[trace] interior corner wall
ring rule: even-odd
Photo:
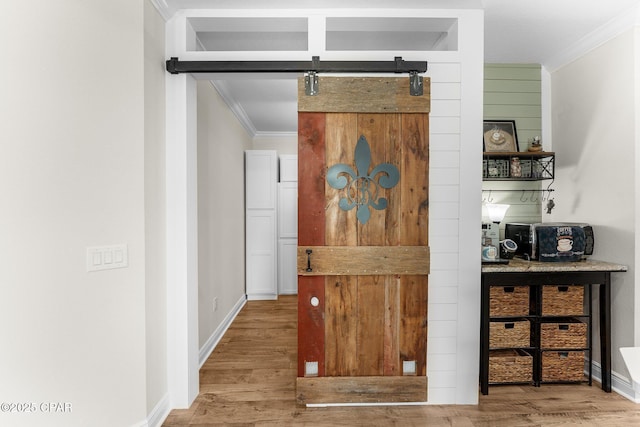
[[[0,69],[0,116],[2,120],[0,179],[2,237],[0,241],[0,289],[0,322],[3,326],[0,360],[0,402],[36,403],[36,413],[0,413],[0,425],[16,427],[24,426],[105,427],[135,425],[146,418],[145,353],[145,289],[144,132],[143,3],[139,1],[79,2],[74,0],[14,2],[0,14],[2,53],[16,65]],[[127,243],[129,267],[91,272],[86,271],[87,247]],[[59,402],[69,411],[54,414],[44,411],[39,402]]]
[[[244,171],[244,151],[251,148],[251,139],[234,115],[209,81],[197,81],[198,192],[198,281],[199,345],[201,350],[245,294],[245,286]],[[213,310],[213,298],[217,298],[217,309]]]
[[[638,71],[634,65],[634,42],[633,31],[627,31],[551,74],[553,138],[553,148],[556,153],[555,206],[550,221],[588,222],[594,227],[595,243],[593,258],[628,265],[629,272],[612,274],[612,370],[628,378],[628,372],[617,348],[633,345],[635,317],[634,296],[636,287],[635,270],[636,201],[639,196],[635,185],[637,128],[634,94]],[[600,361],[597,337],[594,341],[594,359]],[[595,337],[599,326],[594,322]]]
[[[144,136],[145,152],[144,166],[145,180],[145,245],[146,249],[145,264],[146,276],[145,280],[146,352],[146,414],[153,416],[163,416],[168,408],[167,351],[166,243],[165,126],[165,70],[163,66],[165,58],[165,21],[149,0],[144,0],[144,103],[145,132]]]

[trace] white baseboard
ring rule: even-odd
[[[213,351],[218,343],[246,302],[246,296],[244,294],[234,306],[230,312],[200,350],[199,355],[199,366],[201,367]],[[171,410],[169,396],[168,392],[158,403],[148,415],[146,420],[136,424],[131,427],[161,427],[162,423],[166,420]]]
[[[201,367],[211,354],[222,337],[246,302],[246,297],[244,294],[234,306],[230,312],[200,350],[199,355],[199,366]],[[166,420],[171,410],[169,394],[167,392],[163,397],[148,415],[146,419],[132,426],[133,427],[161,427],[162,423]]]
[[[149,414],[145,420],[131,427],[161,427],[162,423],[166,420],[171,410],[169,396],[167,392],[160,400]]]
[[[246,294],[241,297],[229,313],[199,351],[199,367],[201,368],[213,351],[237,315],[246,303],[247,299]]]
[[[257,294],[247,294],[247,300],[253,301],[264,300],[277,300],[278,298],[278,294],[274,294],[268,293],[265,294],[259,293]]]
[[[636,396],[636,393],[630,380],[614,371],[612,371],[612,391],[613,391],[630,400],[636,403],[640,403],[640,396]],[[592,370],[593,380],[600,382],[602,385],[602,373],[601,366],[598,362],[592,361]]]

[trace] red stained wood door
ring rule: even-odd
[[[428,241],[429,109],[429,83],[425,80],[423,97],[410,97],[408,79],[352,78],[320,78],[320,96],[307,97],[299,82],[298,311],[298,366],[297,399],[299,403],[389,402],[426,401],[427,304],[429,261]],[[397,183],[392,177],[397,172]]]

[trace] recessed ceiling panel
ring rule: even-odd
[[[308,47],[308,39],[307,18],[189,18],[190,23],[196,33],[201,49],[208,51],[306,51]]]
[[[453,40],[457,40],[457,34],[452,36],[451,32],[455,32],[457,20],[453,18],[371,18],[338,17],[334,18],[327,18],[326,27],[326,48],[330,51],[343,51],[347,50],[368,51],[393,50],[400,51],[430,51],[457,50],[457,46]]]

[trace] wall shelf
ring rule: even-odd
[[[536,181],[554,179],[555,167],[555,152],[483,152],[483,181]]]

